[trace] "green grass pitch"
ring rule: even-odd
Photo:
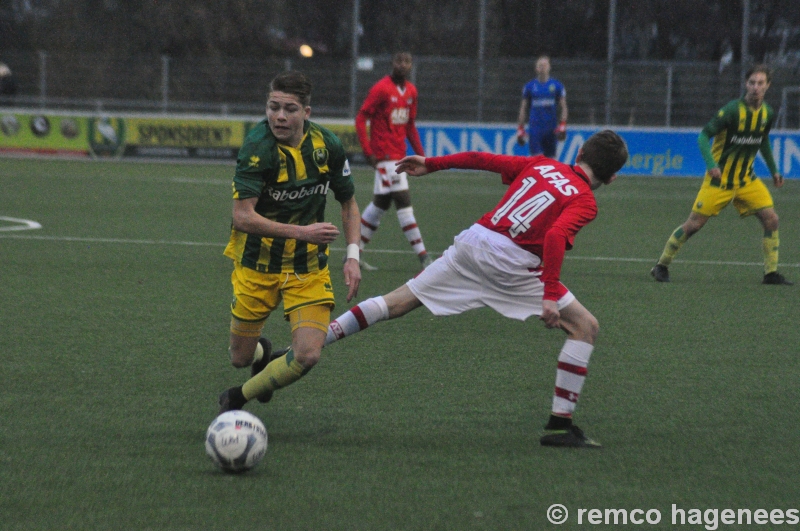
[[[321,363],[303,380],[277,394],[271,403],[246,406],[263,420],[271,437],[265,461],[248,474],[232,476],[217,471],[202,449],[205,430],[216,413],[217,393],[250,375],[229,365],[227,351],[231,264],[221,253],[229,232],[232,165],[94,162],[0,159],[0,216],[41,222],[41,230],[9,231],[12,222],[0,221],[0,384],[0,527],[4,530],[542,530],[598,527],[577,520],[579,509],[658,509],[662,520],[647,529],[703,529],[703,525],[672,526],[670,509],[797,509],[800,411],[800,287],[761,286],[761,233],[755,218],[741,220],[730,207],[685,246],[671,268],[672,284],[656,284],[648,274],[670,232],[686,218],[700,179],[625,177],[597,192],[600,214],[579,236],[564,265],[563,281],[600,320],[601,331],[575,421],[606,447],[600,451],[569,451],[539,447],[538,439],[550,408],[557,353],[565,337],[533,319],[521,324],[484,309],[449,318],[435,318],[423,308],[397,321],[383,323],[325,349]],[[496,203],[504,190],[497,175],[463,172],[443,172],[411,181],[415,212],[429,250],[440,254],[458,233]],[[418,264],[391,211],[365,255],[380,270],[364,273],[358,300],[388,292],[418,272]],[[800,181],[790,181],[774,194],[781,221],[781,271],[800,282]],[[339,267],[344,245],[340,240],[331,252],[338,314],[349,308]],[[371,196],[371,170],[355,169],[359,205],[363,208]],[[289,341],[288,324],[274,315],[264,330],[279,346]],[[566,525],[548,524],[546,509],[557,502],[570,511]],[[327,216],[338,224],[339,205],[330,199]]]

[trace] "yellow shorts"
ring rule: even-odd
[[[231,278],[233,290],[231,330],[233,334],[248,337],[258,337],[266,320],[282,301],[284,308],[284,318],[291,323],[292,331],[300,327],[311,327],[326,331],[330,320],[330,315],[335,305],[329,269],[302,274],[290,273],[264,273],[245,267],[235,262]]]
[[[693,205],[692,211],[707,217],[716,216],[731,202],[742,217],[748,216],[767,208],[772,208],[774,205],[772,197],[768,189],[760,179],[755,179],[742,187],[731,189],[725,189],[711,185],[711,179],[707,174]]]

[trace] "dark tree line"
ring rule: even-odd
[[[105,53],[123,56],[158,53],[178,57],[287,57],[297,54],[300,43],[308,43],[320,54],[346,58],[351,52],[353,2],[324,0],[4,0],[0,5],[0,59],[4,50],[50,50]],[[731,50],[738,61],[742,30],[742,0],[618,0],[615,57],[622,59],[679,60],[716,60]],[[528,57],[545,52],[560,58],[605,59],[607,51],[608,0],[486,0],[486,57]],[[478,49],[480,0],[407,0],[389,4],[381,0],[360,0],[360,49],[363,54],[384,54],[405,48],[416,54],[475,57]],[[796,0],[750,0],[751,17],[750,48],[752,57],[760,61],[779,52],[790,54],[800,49],[800,10]]]

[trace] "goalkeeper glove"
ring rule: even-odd
[[[561,121],[555,129],[554,132],[556,136],[557,140],[562,141],[566,139],[566,121]]]
[[[524,126],[520,125],[519,124],[517,131],[517,144],[521,146],[525,145],[525,144],[527,140],[527,136],[525,132]]]

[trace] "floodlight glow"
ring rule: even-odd
[[[314,52],[313,51],[312,47],[306,44],[304,44],[300,46],[299,51],[300,55],[304,57],[308,58],[312,57]]]

